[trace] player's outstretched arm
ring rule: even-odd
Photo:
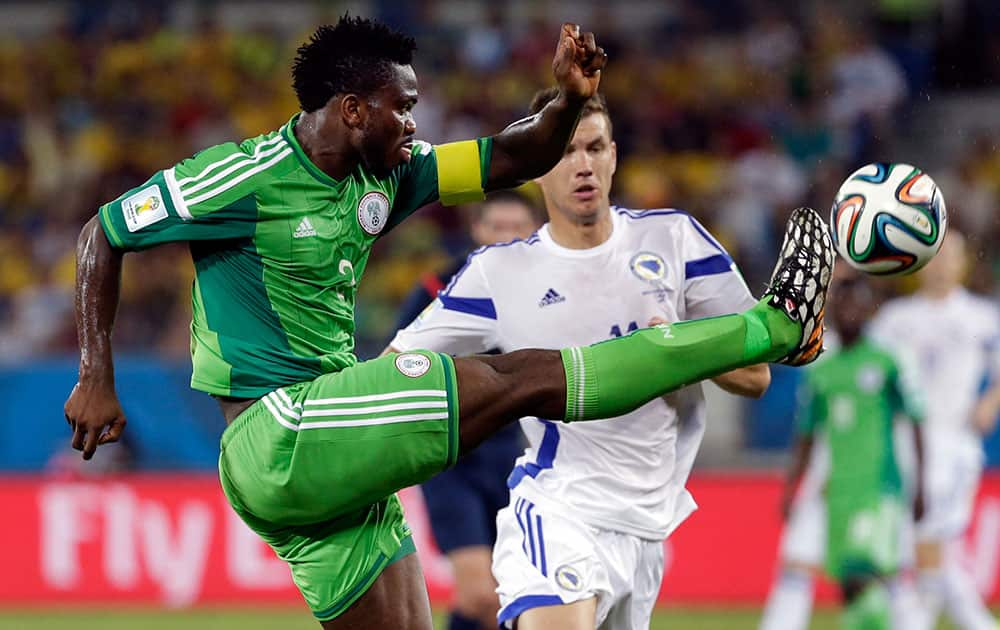
[[[513,123],[494,137],[490,167],[485,189],[492,190],[513,187],[546,173],[560,160],[572,136],[585,101],[597,92],[602,69],[606,62],[606,56],[602,48],[596,45],[593,33],[581,33],[578,24],[563,24],[553,63],[553,72],[561,93],[537,114]]]
[[[73,431],[72,448],[83,451],[83,458],[88,461],[94,454],[98,445],[117,441],[125,426],[126,421],[115,391],[111,338],[113,324],[118,304],[123,253],[110,245],[96,215],[85,225],[78,239],[75,302],[77,331],[81,355],[78,380],[65,405],[65,416]]]

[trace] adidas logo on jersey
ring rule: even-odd
[[[562,302],[563,302],[567,299],[550,287],[543,297],[539,302],[539,307],[543,307]]]
[[[303,238],[317,235],[317,233],[310,221],[308,217],[304,217],[301,221],[293,234],[293,238]]]

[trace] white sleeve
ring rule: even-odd
[[[485,352],[499,347],[499,341],[496,311],[480,259],[474,252],[466,264],[439,295],[418,317],[405,328],[397,332],[390,345],[396,350],[405,351],[420,349],[435,351],[460,356]]]
[[[873,340],[885,348],[891,348],[897,345],[895,337],[897,332],[900,328],[898,324],[895,320],[897,310],[896,305],[892,302],[888,302],[882,306],[868,323],[865,328],[866,334]]]
[[[693,217],[688,217],[689,221],[685,227],[683,248],[684,264],[685,319],[695,319],[742,312],[752,307],[756,302],[731,256]]]

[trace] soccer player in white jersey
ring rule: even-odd
[[[610,339],[651,324],[741,312],[755,302],[727,251],[691,216],[676,210],[635,211],[610,206],[609,195],[617,158],[610,120],[604,101],[597,96],[587,103],[572,140],[558,166],[538,180],[551,221],[529,239],[478,249],[430,308],[394,338],[391,348],[402,351],[420,347],[461,355],[496,347],[506,351],[533,346],[552,347]],[[499,623],[523,630],[565,628],[647,628],[663,575],[663,540],[697,508],[684,486],[705,428],[704,399],[699,385],[695,385],[649,403],[615,422],[602,421],[570,426],[533,417],[520,420],[530,445],[509,476],[510,502],[497,516],[498,534],[493,563],[501,604]],[[762,364],[735,370],[714,379],[725,390],[747,396],[760,396],[770,384],[770,368]],[[536,95],[531,111],[539,111],[556,93],[546,90]]]
[[[961,563],[960,538],[968,526],[984,462],[981,437],[993,430],[1000,404],[1000,313],[992,302],[972,295],[960,285],[965,269],[965,238],[953,229],[948,234],[940,252],[919,275],[920,289],[913,295],[888,302],[872,325],[872,335],[891,347],[903,347],[912,353],[926,402],[925,447],[927,513],[917,527],[916,559],[919,571],[918,585],[925,619],[915,620],[911,626],[915,630],[932,629],[942,606],[950,618],[961,630],[996,630],[997,624],[985,607],[973,581]]]

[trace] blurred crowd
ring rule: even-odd
[[[1000,170],[996,130],[964,129],[969,140],[947,159],[937,153],[933,138],[918,138],[921,112],[930,98],[1000,86],[1000,60],[989,32],[1000,25],[1000,12],[988,1],[883,0],[877,3],[789,3],[761,0],[678,0],[666,3],[586,3],[588,23],[611,58],[601,84],[610,106],[619,160],[613,202],[633,208],[676,207],[693,213],[723,239],[756,292],[766,279],[786,214],[802,203],[826,211],[843,177],[869,160],[906,161],[927,167],[942,188],[954,221],[972,235],[977,256],[970,279],[978,291],[994,292],[996,283]],[[290,87],[289,60],[316,23],[277,26],[228,24],[218,4],[201,5],[182,27],[169,3],[78,2],[61,5],[64,15],[43,34],[0,38],[0,249],[0,355],[6,360],[75,351],[72,292],[75,235],[100,205],[144,181],[151,174],[211,144],[257,135],[281,125],[298,109]],[[505,3],[464,4],[461,19],[447,13],[460,5],[426,0],[412,3],[373,2],[369,13],[417,36],[421,100],[416,112],[419,138],[439,142],[490,134],[523,116],[533,91],[550,84],[557,11],[507,11]],[[391,334],[398,305],[418,275],[441,268],[468,247],[463,214],[432,206],[378,243],[361,290],[357,312],[359,355],[376,353]],[[127,261],[115,341],[117,350],[182,357],[186,354],[191,265],[185,248],[176,245],[134,255]],[[323,2],[327,22],[338,13]]]

